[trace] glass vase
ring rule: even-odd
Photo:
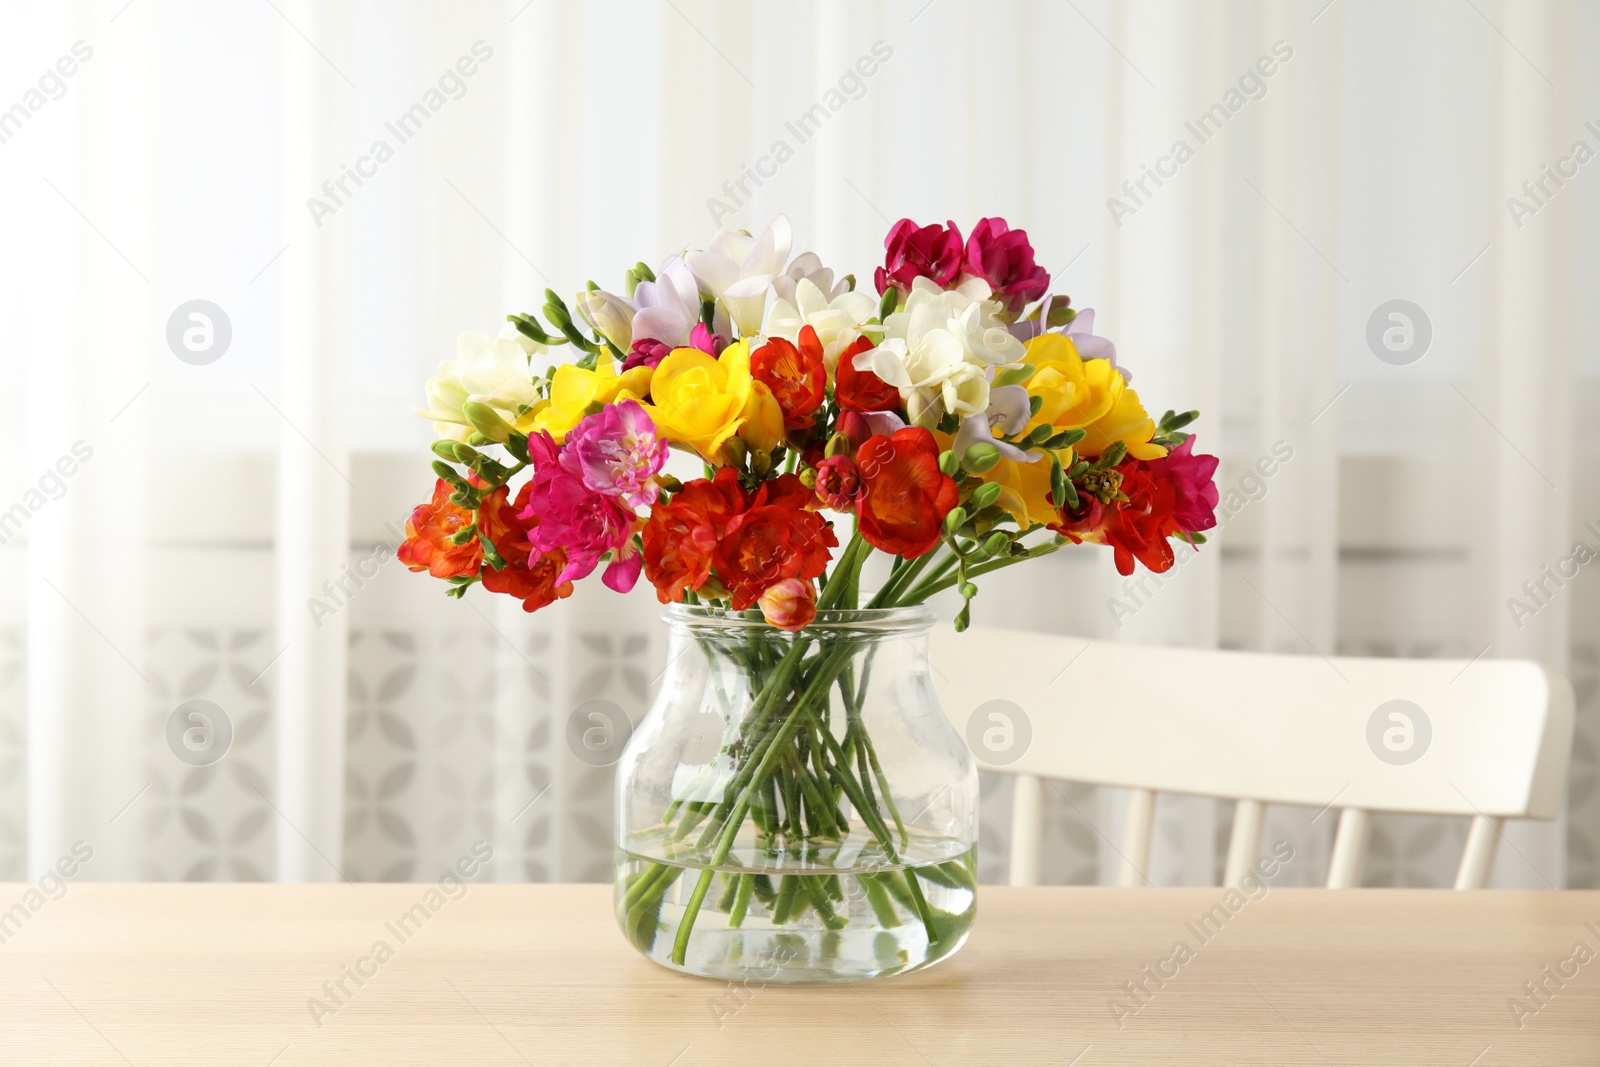
[[[624,934],[646,957],[671,969],[708,977],[778,983],[850,981],[910,972],[949,956],[963,944],[975,916],[978,790],[975,760],[938,705],[928,660],[927,636],[934,619],[925,607],[823,612],[799,633],[781,632],[751,613],[673,604],[663,614],[670,629],[669,658],[659,696],[626,747],[617,771],[615,907]]]

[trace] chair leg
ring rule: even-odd
[[[1011,886],[1032,886],[1038,884],[1040,847],[1042,828],[1043,784],[1039,778],[1029,775],[1017,775],[1014,780],[1010,855],[1008,879]]]
[[[1484,888],[1488,883],[1493,868],[1502,820],[1495,817],[1477,815],[1473,817],[1454,887],[1459,890]]]

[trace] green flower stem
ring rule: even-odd
[[[1024,555],[1012,556],[975,565],[966,569],[967,580],[1032,559],[1047,555],[1059,549],[1064,542],[1052,541],[1029,549]],[[934,574],[907,592],[898,606],[907,606],[922,603],[930,597],[957,584],[959,579],[953,576]]]
[[[748,874],[740,874],[737,880],[737,889],[732,908],[729,914],[729,926],[736,928],[741,926],[748,910],[755,883],[755,876]]]
[[[819,671],[805,688],[788,717],[767,738],[757,763],[752,752],[753,772],[744,776],[745,782],[727,815],[718,828],[720,832],[715,848],[685,908],[674,943],[671,957],[674,963],[683,966],[689,937],[715,869],[725,862],[759,783],[771,775],[778,752],[786,747],[814,701],[826,694],[836,676],[854,650],[854,642],[846,641],[837,646],[827,657]],[[778,683],[785,689],[788,684],[786,673],[782,665],[762,692],[764,697]],[[859,534],[845,553],[859,552]],[[824,739],[831,740],[831,735],[823,728]],[[795,641],[793,648],[800,648],[803,642]]]
[[[857,876],[863,887],[870,905],[879,923],[885,927],[892,928],[900,925],[901,919],[883,884],[878,881],[878,876],[871,873],[863,873]]]
[[[892,837],[875,807],[867,802],[860,785],[850,773],[848,764],[841,765],[838,760],[842,754],[832,734],[824,730],[823,735],[824,741],[833,751],[838,780],[863,820],[878,839],[890,861],[896,864],[900,863]],[[924,924],[931,943],[936,943],[940,938],[930,910],[922,896],[914,874],[908,874],[907,881],[918,914]],[[797,710],[808,716],[813,715],[809,707]]]

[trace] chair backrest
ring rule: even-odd
[[[1132,791],[1121,847],[1120,885],[1143,885],[1157,792],[1237,799],[1223,884],[1232,886],[1257,862],[1265,804],[1278,803],[1340,810],[1328,886],[1358,886],[1372,811],[1471,816],[1472,822],[1456,881],[1457,889],[1486,885],[1504,818],[1553,819],[1560,810],[1573,731],[1573,699],[1567,679],[1532,662],[1302,656],[1139,646],[1045,634],[976,628],[960,635],[940,626],[930,647],[936,687],[947,716],[970,741],[982,767],[1018,775],[1013,816],[1011,884],[1036,883],[1043,778],[1126,787]]]

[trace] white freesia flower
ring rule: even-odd
[[[766,336],[777,336],[796,344],[801,329],[808,325],[814,329],[823,347],[824,362],[830,373],[835,369],[840,353],[859,338],[862,328],[877,312],[877,302],[867,293],[844,290],[831,297],[809,277],[800,280],[792,289],[789,297],[778,296],[770,307],[761,326],[761,333]]]
[[[755,335],[760,330],[767,294],[775,279],[784,269],[792,244],[792,231],[786,216],[778,215],[757,239],[744,232],[721,230],[713,237],[707,250],[689,251],[685,258],[701,290],[711,294],[723,304],[741,336]]]
[[[537,402],[536,381],[530,369],[530,356],[546,349],[508,323],[496,339],[477,331],[464,332],[458,336],[456,359],[440,362],[438,375],[428,380],[426,387],[428,408],[416,410],[418,415],[434,420],[434,428],[440,436],[464,441],[470,432],[461,406],[472,401],[491,407],[509,423],[514,423],[519,414]]]
[[[656,272],[656,281],[640,283],[635,289],[633,303],[637,310],[632,323],[632,336],[636,338],[650,338],[674,348],[689,346],[692,328],[700,318],[700,298],[698,285],[691,270],[682,257],[674,255],[665,260]]]
[[[800,282],[807,280],[823,293],[827,301],[835,299],[849,291],[849,284],[843,277],[835,282],[833,270],[824,266],[816,253],[807,252],[795,257],[783,274],[773,279],[772,288],[777,298],[792,305],[797,305],[795,293]]]
[[[586,321],[620,351],[626,354],[632,346],[632,322],[635,312],[633,304],[624,298],[603,290],[586,290],[575,295],[575,305]]]
[[[1001,304],[987,298],[990,290],[981,279],[970,279],[957,289],[944,291],[927,279],[918,278],[903,306],[884,321],[884,340],[874,349],[857,356],[856,369],[869,370],[900,390],[913,424],[931,425],[947,412],[969,417],[988,410],[991,369],[1020,361],[1024,353],[1023,344],[1009,333],[998,318]]]

